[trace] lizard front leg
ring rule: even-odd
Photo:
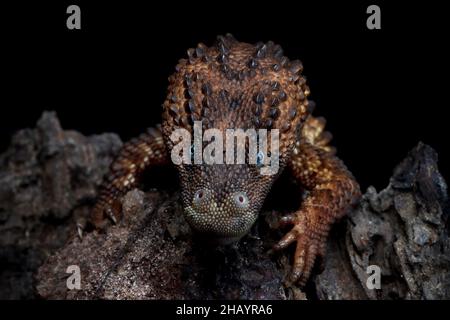
[[[280,240],[275,249],[284,248],[296,241],[296,248],[292,273],[292,281],[297,282],[301,285],[305,284],[310,274],[317,256],[324,256],[327,236],[332,224],[339,218],[345,215],[347,210],[360,198],[360,188],[352,175],[346,168],[342,161],[335,157],[332,152],[328,152],[321,147],[312,144],[303,139],[295,148],[293,156],[289,165],[292,174],[309,193],[298,211],[281,219],[281,223],[293,225],[293,229]]]
[[[98,199],[91,213],[91,221],[96,228],[102,228],[109,217],[114,223],[119,217],[121,210],[119,198],[137,185],[142,174],[145,170],[152,166],[165,164],[169,162],[169,157],[161,133],[159,129],[149,128],[147,132],[135,138],[124,144],[115,160],[111,164],[109,173],[100,188]]]

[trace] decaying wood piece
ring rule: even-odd
[[[95,191],[109,163],[121,144],[116,135],[85,137],[76,132],[61,130],[55,114],[45,113],[35,129],[27,129],[15,134],[10,147],[0,158],[0,259],[5,262],[0,272],[1,296],[6,298],[117,299],[304,299],[450,299],[450,253],[447,223],[448,207],[447,187],[437,168],[437,153],[430,147],[420,143],[395,170],[388,187],[379,193],[370,187],[358,207],[333,229],[328,244],[328,252],[322,268],[316,267],[304,293],[287,281],[293,252],[271,253],[270,249],[283,233],[276,228],[280,213],[273,208],[266,207],[249,235],[233,246],[214,248],[195,236],[183,218],[178,191],[155,189],[145,192],[133,189],[122,198],[123,219],[103,232],[85,229],[80,240],[76,224],[87,216],[94,201]],[[68,265],[79,265],[81,272],[81,290],[68,290],[66,285]],[[378,265],[381,271],[381,290],[367,289],[367,266]]]
[[[339,250],[332,250],[337,246],[330,240],[330,258],[326,269],[316,280],[316,286],[320,298],[351,298],[352,290],[341,290],[346,287],[350,288],[358,283],[368,299],[450,299],[450,241],[448,235],[448,193],[445,181],[439,173],[437,163],[437,153],[429,146],[419,143],[395,169],[388,187],[379,193],[372,187],[367,190],[359,208],[351,213],[347,221],[347,228],[335,236],[340,244]],[[381,290],[369,290],[366,285],[368,275],[366,271],[369,265],[379,266],[381,270]],[[352,270],[354,277],[340,276],[333,264],[342,263],[343,259],[338,259],[333,256],[344,256],[348,262],[345,266],[346,270]]]

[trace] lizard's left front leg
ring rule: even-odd
[[[298,211],[281,219],[281,223],[294,225],[292,230],[282,238],[274,249],[286,248],[291,242],[296,242],[296,247],[292,275],[292,280],[304,285],[308,279],[317,256],[323,256],[325,252],[326,241],[331,225],[339,218],[344,216],[346,212],[360,197],[360,190],[358,184],[342,162],[331,153],[313,145],[306,141],[303,141],[295,147],[293,156],[289,166],[293,175],[309,193]]]

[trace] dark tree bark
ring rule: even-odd
[[[35,129],[25,129],[15,135],[8,150],[0,156],[0,298],[113,299],[408,299],[450,299],[450,245],[447,226],[448,208],[447,187],[437,168],[437,153],[430,147],[420,143],[396,168],[387,188],[378,193],[372,187],[368,189],[359,206],[333,228],[328,244],[327,259],[315,268],[313,276],[303,290],[286,280],[290,270],[292,250],[276,253],[270,252],[270,248],[284,232],[276,228],[280,214],[268,205],[249,234],[237,244],[224,247],[213,247],[192,233],[183,216],[175,178],[168,190],[160,188],[148,191],[132,190],[122,199],[123,219],[116,225],[110,225],[104,233],[86,229],[80,240],[76,223],[84,225],[90,209],[95,200],[96,190],[112,158],[122,144],[115,134],[85,137],[76,132],[62,130],[54,113],[44,113]],[[81,290],[68,290],[66,268],[75,264],[81,269]],[[369,289],[366,284],[368,266],[379,266],[381,273],[381,289]]]

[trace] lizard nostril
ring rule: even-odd
[[[205,197],[205,193],[203,189],[201,189],[197,191],[194,196],[193,202],[194,204],[198,204],[202,203]]]

